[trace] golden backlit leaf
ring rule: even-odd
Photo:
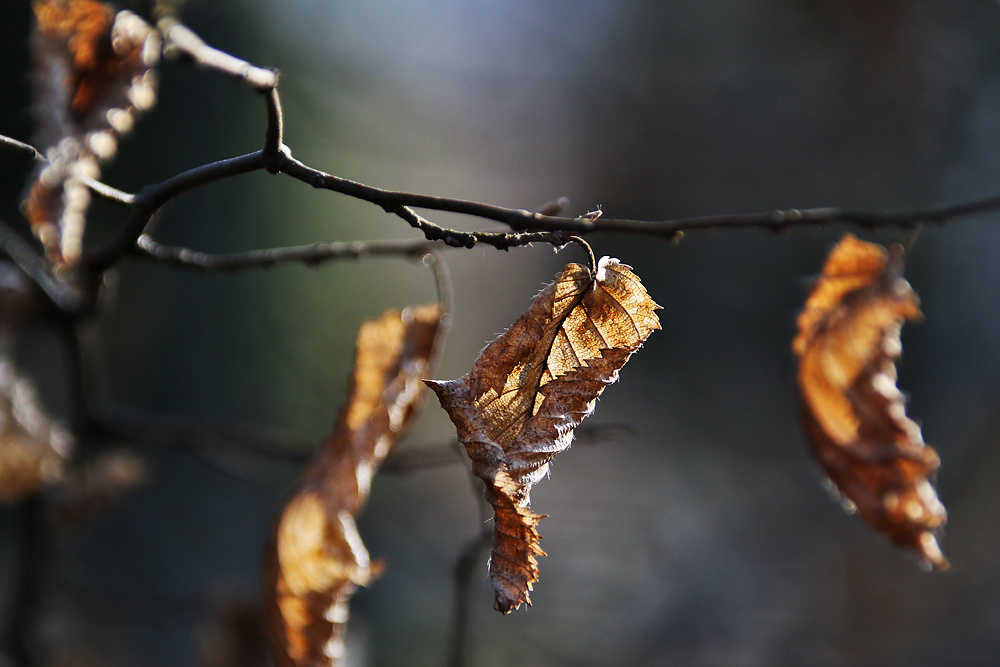
[[[949,567],[934,534],[946,522],[946,513],[930,481],[939,465],[937,453],[923,442],[919,426],[905,415],[905,399],[897,387],[894,361],[901,353],[900,332],[903,321],[921,317],[918,298],[902,276],[902,248],[894,247],[891,255],[884,248],[847,234],[833,250],[798,319],[798,333],[792,346],[799,359],[798,382],[805,426],[812,450],[833,484],[864,520],[900,546],[914,550],[923,561],[938,570]]]
[[[33,383],[18,374],[11,362],[0,356],[0,504],[17,502],[47,487],[61,482],[65,478],[68,461],[72,448],[72,438],[66,429],[47,415],[39,400]]]
[[[441,327],[441,306],[434,304],[398,311],[393,310],[363,324],[358,334],[356,355],[347,404],[342,407],[333,433],[325,442],[277,518],[265,556],[264,589],[268,632],[278,667],[335,665],[344,652],[344,633],[350,597],[358,586],[365,586],[377,576],[382,566],[372,563],[356,528],[355,517],[367,501],[372,477],[398,438],[408,430],[418,409],[423,388],[420,379],[427,374]]]
[[[116,12],[107,4],[93,0],[39,0],[34,3],[36,26],[32,40],[33,109],[36,123],[35,142],[48,161],[36,170],[23,209],[48,256],[57,265],[72,265],[81,253],[86,210],[91,197],[85,179],[99,177],[99,163],[115,154],[118,136],[130,130],[138,113],[154,106],[156,83],[154,67],[159,57],[161,43],[160,34],[134,13],[127,11]]]
[[[546,474],[552,457],[569,447],[575,427],[592,412],[597,398],[617,378],[619,370],[659,324],[652,300],[631,268],[610,257],[601,258],[595,275],[582,265],[570,264],[537,297],[529,309],[503,335],[484,349],[468,374],[453,382],[427,381],[450,416],[472,462],[472,471],[486,483],[486,496],[496,513],[490,572],[498,610],[505,614],[530,601],[529,592],[538,578],[537,556],[545,555],[539,546],[538,522],[543,517],[530,511],[529,489]]]

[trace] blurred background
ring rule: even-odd
[[[621,234],[588,237],[596,252],[632,265],[662,309],[662,325],[602,398],[589,425],[624,426],[625,437],[586,439],[555,460],[551,477],[532,492],[546,551],[531,607],[501,618],[493,609],[484,556],[472,617],[476,665],[920,665],[995,665],[1000,659],[1000,487],[1000,228],[996,214],[922,230],[908,258],[907,276],[922,298],[926,321],[905,327],[899,385],[910,397],[908,410],[942,458],[938,489],[951,517],[942,544],[953,571],[930,575],[829,498],[798,425],[791,342],[796,314],[830,247],[847,228],[693,233],[678,244]],[[528,208],[567,195],[573,216],[601,207],[609,217],[649,219],[815,206],[910,208],[980,198],[1000,192],[1000,5],[990,0],[757,0],[702,2],[467,0],[361,3],[188,0],[180,16],[208,42],[245,59],[281,69],[287,143],[296,157],[319,169],[377,186]],[[433,276],[419,261],[372,259],[220,275],[167,268],[136,260],[122,265],[102,325],[110,393],[123,404],[179,417],[212,417],[293,431],[319,444],[344,396],[357,325],[385,309],[435,299]],[[253,614],[262,544],[272,514],[298,471],[292,464],[228,452],[195,457],[179,448],[152,447],[147,483],[95,525],[59,536],[37,636],[73,665],[211,665],[225,619]],[[453,571],[462,546],[480,530],[478,489],[457,457],[454,464],[378,476],[360,525],[370,552],[388,563],[386,574],[352,602],[349,648],[352,665],[443,665],[453,614]],[[414,232],[378,208],[280,177],[257,173],[199,189],[172,203],[157,224],[158,241],[218,252],[325,241],[412,238]],[[180,62],[162,66],[159,103],[125,142],[104,180],[130,192],[198,164],[258,149],[264,134],[264,106],[248,88]],[[566,262],[584,260],[578,248],[486,249],[445,252],[455,283],[455,320],[437,377],[449,380],[466,372],[482,346],[506,328]],[[0,22],[0,133],[28,140],[27,6],[10,6]],[[0,620],[10,625],[21,516],[14,506],[0,510]],[[24,227],[16,208],[28,167],[15,155],[0,154],[0,219]],[[454,432],[444,412],[429,402],[422,421],[402,449],[447,448]],[[40,337],[26,346],[50,405],[60,406],[59,379]],[[87,238],[98,243],[122,223],[122,211],[101,203],[92,207]],[[429,213],[433,221],[463,229],[496,228],[477,220]],[[890,244],[901,234],[853,229],[864,238]]]

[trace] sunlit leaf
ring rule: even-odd
[[[798,379],[806,430],[814,454],[837,489],[867,522],[902,547],[913,550],[925,562],[938,570],[949,567],[938,545],[934,532],[946,522],[946,513],[930,481],[939,465],[937,453],[923,442],[919,426],[905,415],[905,398],[896,386],[895,360],[901,353],[900,332],[903,322],[921,317],[918,298],[902,276],[902,248],[894,247],[890,255],[883,247],[861,241],[848,233],[832,251],[798,321],[798,333],[792,345],[800,360]]]
[[[377,319],[365,322],[360,329],[348,400],[342,408],[335,429],[280,512],[266,553],[264,584],[268,632],[278,665],[299,667],[335,664],[344,654],[344,634],[350,597],[357,587],[367,585],[380,573],[381,565],[372,562],[356,528],[355,517],[366,503],[373,475],[399,437],[409,429],[420,403],[423,388],[421,380],[427,373],[441,326],[441,308],[436,304],[399,311],[389,311]]]
[[[495,510],[495,526],[490,569],[496,609],[505,614],[530,601],[529,592],[538,578],[537,557],[542,555],[537,528],[541,516],[530,511],[529,491],[547,473],[550,460],[570,445],[575,427],[592,412],[597,398],[618,376],[618,371],[659,324],[654,311],[657,307],[630,268],[607,256],[600,261],[595,276],[583,265],[568,264],[553,283],[539,294],[527,312],[512,325],[509,330],[483,350],[469,374],[451,382],[427,381],[451,418],[471,460],[473,472],[485,482],[487,499]]]

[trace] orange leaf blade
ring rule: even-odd
[[[440,306],[435,304],[399,311],[392,310],[361,326],[347,404],[342,407],[333,434],[328,438],[277,517],[265,556],[264,587],[268,633],[278,666],[295,667],[336,664],[344,653],[344,637],[350,598],[358,586],[367,586],[381,571],[380,564],[371,562],[354,521],[367,500],[372,476],[396,442],[414,422],[422,395],[421,380],[427,373],[437,345],[442,315]]]
[[[529,593],[538,578],[537,557],[545,555],[539,546],[538,521],[543,517],[530,511],[530,488],[547,474],[550,459],[570,446],[574,428],[593,411],[595,401],[629,358],[659,325],[654,303],[631,268],[607,256],[600,261],[594,277],[584,266],[568,264],[553,283],[539,294],[526,313],[499,338],[485,348],[467,375],[449,382],[427,381],[454,424],[471,460],[473,473],[485,482],[487,499],[495,510],[494,540],[490,564],[491,581],[496,597],[495,608],[505,614],[530,601]]]
[[[71,434],[63,425],[51,418],[40,401],[34,383],[20,374],[9,359],[4,354],[0,359],[0,505],[18,502],[48,487],[61,483],[65,480],[70,458],[74,444]]]
[[[946,522],[946,513],[930,482],[940,463],[936,452],[924,443],[919,426],[905,415],[905,398],[896,386],[895,359],[902,353],[899,336],[902,322],[920,317],[919,300],[902,276],[901,252],[890,255],[883,247],[861,241],[848,233],[832,251],[798,321],[798,333],[792,346],[799,359],[798,381],[806,430],[815,456],[839,492],[855,507],[863,519],[898,545],[913,551],[935,570],[949,567],[934,534]]]

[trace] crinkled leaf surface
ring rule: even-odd
[[[798,333],[792,346],[799,359],[798,383],[802,402],[805,427],[814,454],[837,489],[867,522],[902,547],[914,550],[923,561],[938,570],[949,567],[934,534],[945,523],[946,513],[930,481],[939,465],[937,453],[923,442],[919,426],[905,415],[905,398],[896,386],[895,360],[901,353],[900,332],[903,321],[921,317],[918,298],[902,276],[902,250],[896,246],[891,255],[881,246],[861,241],[848,233],[833,250],[798,319]]]
[[[28,497],[46,487],[62,482],[65,478],[73,443],[71,435],[60,423],[51,419],[40,402],[34,384],[18,373],[13,364],[4,356],[0,356],[0,504],[16,502]]]
[[[538,578],[537,556],[545,555],[539,546],[538,522],[542,517],[530,511],[529,489],[547,473],[550,460],[570,445],[574,428],[594,409],[595,402],[606,386],[617,379],[619,369],[659,324],[651,298],[631,268],[610,257],[601,258],[595,276],[586,267],[571,263],[536,298],[526,313],[481,353],[468,374],[454,381],[427,381],[450,416],[472,462],[472,471],[485,482],[487,498],[496,513],[490,572],[497,610],[507,614],[524,602],[530,605],[529,592]]]
[[[99,177],[99,162],[115,155],[118,136],[130,130],[137,113],[154,106],[156,83],[154,67],[159,58],[161,45],[159,33],[131,11],[116,12],[108,4],[94,0],[40,0],[34,4],[36,25],[32,40],[32,72],[36,143],[47,159],[36,171],[23,207],[35,234],[41,241],[49,258],[57,265],[72,265],[81,254],[86,212],[91,197],[85,179]]]
[[[358,335],[355,363],[350,383],[348,400],[342,409],[333,433],[326,441],[279,514],[265,555],[264,584],[268,633],[279,667],[334,665],[343,655],[349,599],[358,586],[367,585],[380,571],[379,563],[372,563],[356,528],[355,517],[367,501],[372,477],[398,438],[407,430],[416,414],[423,388],[421,380],[427,373],[441,326],[441,307],[435,304],[399,311],[393,310],[363,324]]]

